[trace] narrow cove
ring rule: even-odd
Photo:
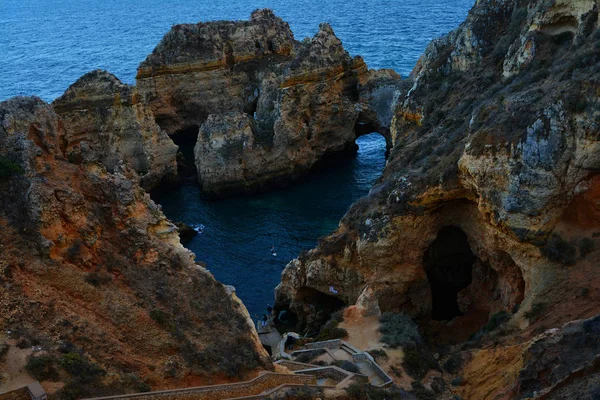
[[[279,283],[281,272],[289,261],[315,246],[318,238],[332,233],[349,206],[359,198],[366,195],[385,166],[385,139],[377,133],[359,137],[356,142],[359,147],[355,157],[338,159],[299,182],[292,184],[288,187],[249,197],[239,197],[217,201],[202,199],[195,178],[188,178],[180,187],[153,195],[153,200],[162,206],[163,212],[172,221],[180,221],[198,229],[201,233],[185,244],[218,280],[228,285],[233,285],[252,316],[262,315],[268,303],[272,305],[274,288]],[[276,248],[276,257],[271,254],[271,246]]]

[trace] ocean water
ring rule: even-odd
[[[474,0],[210,0],[179,0],[174,2],[152,0],[0,0],[0,101],[16,95],[36,95],[49,102],[61,95],[67,87],[88,71],[99,68],[108,70],[127,83],[134,83],[137,66],[151,51],[173,24],[224,19],[228,20],[247,19],[253,9],[268,7],[289,23],[297,40],[316,34],[320,22],[329,22],[351,55],[362,55],[370,68],[392,68],[406,77],[429,42],[457,27],[465,18]],[[252,314],[262,314],[267,304],[272,302],[274,289],[286,264],[301,252],[315,246],[318,237],[331,233],[352,202],[365,195],[384,168],[385,141],[375,133],[358,139],[359,150],[356,157],[340,161],[287,188],[256,196],[218,201],[207,201],[200,198],[197,186],[192,179],[179,188],[155,198],[169,218],[199,227],[202,232],[187,245],[220,281],[236,286],[237,292]],[[271,245],[276,247],[277,257],[271,255]]]
[[[270,8],[287,21],[298,40],[316,33],[320,22],[329,22],[351,55],[362,55],[370,68],[392,68],[404,75],[409,74],[416,61],[431,39],[438,37],[453,29],[463,21],[475,0],[190,0],[0,0],[0,101],[16,95],[36,95],[47,101],[55,99],[83,74],[97,68],[106,69],[127,83],[134,83],[136,70],[139,64],[152,50],[172,25],[182,23],[195,23],[199,21],[248,19],[253,9]]]
[[[272,304],[274,289],[279,282],[281,273],[288,262],[304,251],[314,247],[319,237],[325,236],[334,231],[350,204],[359,197],[366,195],[385,165],[385,138],[376,133],[357,138],[359,149],[356,157],[336,160],[306,179],[285,188],[254,196],[214,201],[200,200],[198,186],[193,179],[187,180],[179,190],[161,194],[153,199],[162,206],[165,214],[173,221],[182,221],[202,232],[185,245],[196,254],[198,260],[204,262],[218,280],[236,287],[236,291],[252,315],[262,315],[268,303]],[[272,256],[271,249],[274,245],[276,256]]]

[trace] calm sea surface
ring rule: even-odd
[[[297,39],[314,35],[320,22],[329,22],[351,55],[362,55],[371,68],[392,68],[404,75],[408,74],[431,39],[438,37],[460,25],[474,0],[332,0],[328,1],[290,0],[177,0],[0,0],[0,101],[16,95],[37,95],[49,102],[62,94],[71,83],[88,71],[99,68],[108,70],[127,83],[133,83],[137,67],[173,24],[223,19],[227,20],[248,19],[252,9],[268,7],[289,23]],[[272,301],[273,291],[287,262],[304,250],[314,247],[318,237],[331,233],[351,203],[366,193],[384,168],[384,141],[378,134],[358,138],[360,149],[356,158],[341,162],[291,187],[254,197],[211,202],[199,199],[197,186],[191,181],[177,190],[157,198],[167,216],[203,228],[202,232],[187,245],[221,282],[236,286],[238,293],[252,314],[261,313],[266,305]],[[271,256],[270,247],[276,246],[277,256]]]

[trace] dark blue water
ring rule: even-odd
[[[185,245],[196,254],[198,260],[203,261],[219,281],[236,286],[238,296],[242,299],[252,315],[262,313],[267,304],[272,302],[274,288],[279,282],[281,272],[287,263],[301,252],[313,248],[317,242],[317,238],[331,233],[351,203],[360,197],[366,195],[385,165],[385,140],[378,133],[357,138],[359,148],[356,158],[350,158],[330,164],[327,168],[292,186],[257,196],[216,201],[200,201],[198,186],[191,180],[178,190],[158,196],[154,199],[162,205],[164,213],[172,220],[203,227],[203,232]],[[273,257],[270,250],[274,245],[278,256]]]
[[[269,7],[289,23],[297,39],[315,34],[321,21],[329,22],[351,55],[362,55],[371,68],[392,68],[404,75],[408,74],[431,39],[438,37],[456,27],[464,19],[474,0],[179,0],[174,2],[161,0],[0,0],[0,101],[16,95],[38,95],[49,102],[62,94],[66,88],[84,73],[97,68],[106,69],[128,83],[133,83],[137,67],[173,24],[221,19],[247,19],[253,9]],[[261,313],[273,297],[273,290],[286,263],[302,251],[314,247],[318,237],[331,233],[351,203],[366,193],[383,169],[385,144],[379,135],[358,138],[360,149],[356,158],[340,162],[296,185],[256,197],[209,202],[200,199],[197,186],[193,182],[157,199],[170,219],[204,227],[203,233],[187,244],[220,281],[234,286],[252,314]],[[270,247],[276,245],[277,257],[271,257]]]
[[[319,22],[329,22],[352,55],[362,55],[371,68],[392,68],[404,75],[408,74],[431,39],[438,37],[456,27],[465,17],[474,0],[181,0],[174,1],[157,0],[0,0],[0,101],[16,95],[37,95],[49,101],[61,95],[71,83],[88,71],[99,68],[107,69],[125,82],[133,83],[137,67],[173,24],[224,19],[248,19],[252,9],[271,7],[279,16],[288,21],[297,39],[314,35],[318,29]]]

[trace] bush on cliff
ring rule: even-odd
[[[551,261],[559,263],[565,265],[573,265],[575,262],[576,254],[576,250],[574,246],[564,240],[561,236],[557,234],[553,234],[551,238],[547,242],[544,247],[542,247],[541,251],[544,256]]]
[[[357,365],[347,360],[338,360],[333,363],[333,365],[353,373],[360,373],[360,371]]]
[[[381,341],[394,348],[400,346],[411,343],[420,343],[422,340],[417,326],[407,314],[403,313],[384,313],[380,318],[381,325],[379,329],[383,335]]]
[[[395,386],[395,385],[389,388],[384,389],[375,387],[358,382],[350,384],[346,389],[347,399],[360,400],[366,399],[375,400],[400,400],[410,398],[405,391]]]
[[[339,322],[343,322],[343,310],[339,310],[339,311],[332,313],[330,320],[326,324],[322,326],[318,334],[315,339],[317,341],[324,341],[344,338],[348,336],[347,330],[342,328],[338,327]]]
[[[59,378],[58,372],[56,366],[57,360],[54,356],[46,354],[37,356],[33,355],[28,357],[27,362],[25,368],[30,375],[39,381],[49,380],[53,381]]]
[[[584,238],[580,240],[579,245],[579,251],[581,258],[584,258],[590,253],[594,250],[594,243],[592,239],[588,238]]]
[[[23,172],[21,167],[15,163],[5,158],[0,156],[0,182],[5,181],[11,178],[12,176]]]
[[[419,380],[423,379],[429,370],[439,368],[436,360],[426,347],[420,344],[411,343],[403,346],[404,356],[402,364],[403,367],[408,374],[415,379]]]

